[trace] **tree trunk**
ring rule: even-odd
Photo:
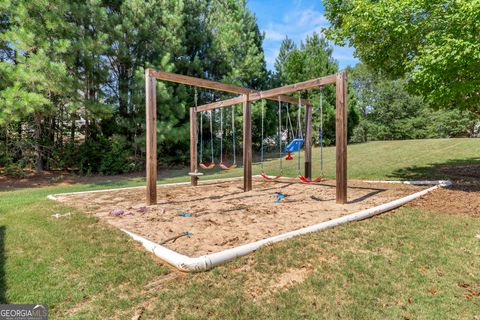
[[[97,132],[96,127],[96,122],[94,116],[88,123],[87,121],[88,127],[88,136],[89,140],[94,141],[95,141],[97,136],[96,133]],[[93,84],[93,78],[92,80],[88,90],[88,98],[90,103],[95,103],[96,101],[96,89],[94,85]]]
[[[130,113],[131,112],[130,107],[129,98],[130,92],[129,65],[122,65],[121,70],[119,74],[118,84],[119,104],[119,113],[121,117],[125,119],[129,119]],[[128,126],[122,126],[121,133],[126,137],[127,141],[132,142],[133,140],[133,135],[131,130],[129,130]]]
[[[56,134],[56,140],[60,149],[61,154],[63,154],[64,150],[63,143],[63,136],[64,120],[65,120],[63,116],[64,114],[63,110],[64,112],[63,106],[60,106],[60,111],[59,118],[57,126],[58,126]]]
[[[41,116],[37,111],[34,116],[35,124],[35,132],[34,130],[35,138],[35,171],[37,175],[42,173],[43,169],[43,165],[42,158],[40,142],[41,136]]]
[[[48,144],[50,147],[49,149],[44,151],[44,166],[46,170],[51,170],[51,160],[53,152],[56,148],[55,135],[57,128],[57,118],[54,116],[50,117],[48,122],[49,126],[48,131]]]
[[[75,138],[76,126],[75,118],[72,118],[71,125],[70,138],[72,146],[73,146],[75,142]]]
[[[14,145],[18,145],[19,141],[22,141],[23,135],[23,133],[22,122],[21,122],[17,124],[17,132],[18,134],[16,139]],[[14,156],[12,159],[12,161],[14,161],[23,157],[24,153],[24,152],[23,148],[15,148],[14,152]]]
[[[5,127],[5,150],[6,162],[8,163],[10,161],[9,146],[8,135],[9,133],[8,128],[9,128],[7,124]]]
[[[84,141],[86,142],[90,140],[90,130],[89,121],[87,116],[85,113],[85,121],[84,128],[85,126],[84,135]]]
[[[127,117],[128,115],[128,95],[129,87],[128,74],[128,70],[126,66],[122,66],[121,68],[121,72],[119,74],[118,84],[119,104],[119,112],[122,117]]]

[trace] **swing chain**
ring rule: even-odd
[[[282,150],[282,131],[281,112],[281,99],[279,95],[278,97],[278,123],[279,127],[278,130],[279,150],[280,171],[280,175],[283,175],[283,168],[282,157],[283,159]]]
[[[301,100],[301,95],[299,95],[298,109],[297,116],[297,138],[301,139],[302,137],[303,139],[303,134],[301,126],[301,111],[302,107]]]
[[[282,156],[283,158],[282,149],[282,131],[281,104],[281,99],[279,95],[278,100],[278,132],[277,130],[278,137],[279,151],[279,155],[280,175],[283,175],[283,167]],[[264,130],[265,108],[265,100],[262,100],[261,109],[261,165],[261,170],[263,173],[264,169]]]
[[[200,112],[200,159],[199,159],[201,164],[203,161],[203,112]],[[198,94],[196,86],[194,90],[195,92],[194,96],[194,100],[195,108],[199,107],[198,106]]]
[[[323,167],[323,86],[321,86],[320,89],[320,125],[319,129],[320,149],[320,172],[322,177],[324,176]]]
[[[236,157],[235,142],[236,138],[235,140],[235,105],[233,105],[232,108],[232,137],[233,155],[233,164],[236,164]]]
[[[300,120],[301,122],[301,107],[302,109],[301,100],[301,96],[299,93],[298,99],[298,103],[297,122],[297,138],[301,139],[302,137],[303,139],[303,133],[302,135]],[[298,148],[297,170],[298,177],[299,176],[301,175],[301,148]]]
[[[213,134],[213,117],[212,110],[209,111],[210,121],[210,134],[211,140],[210,138],[211,152],[211,163],[214,163],[214,151]]]
[[[223,108],[221,108],[220,111],[220,164],[224,163],[223,162]]]
[[[264,102],[262,99],[261,110],[261,169],[263,172],[264,166],[264,126],[264,116],[265,118],[264,111]]]

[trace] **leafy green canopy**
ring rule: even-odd
[[[398,140],[428,138],[466,137],[475,135],[477,119],[469,112],[457,109],[445,110],[433,110],[425,105],[421,96],[412,94],[407,91],[405,79],[390,80],[377,74],[363,64],[358,64],[351,72],[352,86],[357,98],[357,105],[361,116],[359,124],[355,129],[353,140],[357,142],[366,142],[372,140]]]
[[[366,64],[385,73],[391,77],[398,78],[406,75],[411,91],[422,94],[427,102],[436,107],[452,107],[471,110],[480,115],[480,0],[325,0],[326,17],[331,23],[326,35],[338,44],[349,44],[355,47],[357,56]]]

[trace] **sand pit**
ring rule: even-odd
[[[77,207],[117,227],[131,231],[157,243],[189,231],[192,237],[183,237],[163,245],[187,256],[197,256],[220,251],[325,221],[397,199],[423,189],[425,187],[393,184],[371,184],[358,181],[349,181],[349,203],[339,206],[335,202],[335,181],[327,181],[321,184],[312,185],[286,182],[266,182],[254,179],[253,191],[243,193],[241,180],[207,182],[195,187],[188,185],[158,186],[158,205],[147,207],[144,211],[140,209],[145,204],[145,190],[141,188],[91,193],[64,195],[58,195],[57,199],[64,204]],[[111,212],[116,209],[123,210],[131,215],[114,216]],[[286,198],[277,203],[275,202],[277,192],[284,194]],[[190,213],[191,217],[178,216],[179,212]]]

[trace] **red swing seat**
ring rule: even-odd
[[[220,162],[219,167],[225,170],[231,170],[237,168],[237,164],[235,164],[235,163],[230,166],[226,166],[225,164],[221,163]]]
[[[272,181],[277,180],[283,176],[282,174],[275,176],[270,176],[266,175],[263,171],[261,173],[260,171],[260,176],[264,179],[268,181]]]
[[[199,165],[200,168],[205,169],[207,170],[212,169],[214,168],[216,164],[213,162],[207,166],[208,165],[205,165],[202,161]]]
[[[302,175],[301,175],[298,177],[301,182],[306,183],[311,183],[320,182],[326,180],[325,178],[321,176],[314,179],[309,179],[305,177]]]

